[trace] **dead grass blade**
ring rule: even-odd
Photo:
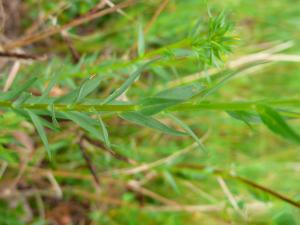
[[[18,40],[7,43],[4,47],[5,50],[8,50],[16,48],[25,46],[42,40],[53,35],[77,26],[88,22],[93,20],[104,16],[115,12],[121,9],[126,8],[135,3],[135,0],[129,0],[121,3],[113,7],[102,10],[98,12],[92,13],[88,12],[87,14],[75,19],[68,23],[61,26],[55,26],[48,29],[39,33],[27,36]]]

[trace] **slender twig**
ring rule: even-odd
[[[84,140],[83,137],[80,137],[79,144],[81,152],[90,171],[94,179],[94,180],[99,187],[100,185],[100,181],[97,174],[96,169],[93,164],[91,159],[85,149],[85,147],[83,143]]]
[[[131,180],[127,185],[128,189],[130,189],[130,190],[138,193],[149,197],[162,203],[166,205],[172,205],[179,206],[179,205],[176,201],[172,200],[169,199],[156,193],[145,188],[140,186],[137,181]]]
[[[3,2],[4,1],[0,0],[0,34],[2,35],[4,33],[6,20],[7,18],[6,19],[6,14],[4,9]]]
[[[241,217],[245,219],[247,218],[246,216],[241,209],[240,209],[236,200],[232,193],[230,191],[224,180],[221,176],[217,176],[217,180],[224,193],[227,197],[230,203],[234,209]]]
[[[135,167],[134,168],[118,169],[110,171],[108,172],[111,174],[119,174],[130,175],[139,173],[147,171],[154,168],[168,163],[168,162],[172,162],[175,159],[191,151],[197,147],[197,143],[193,143],[193,144],[187,147],[180,151],[178,151],[171,155],[165,158],[160,159],[151,163],[146,164]]]
[[[213,204],[208,205],[188,205],[170,206],[147,206],[141,209],[143,210],[153,212],[182,212],[180,211],[187,212],[218,212],[223,210],[224,208],[224,204]]]
[[[136,161],[118,153],[114,151],[110,148],[109,148],[102,143],[98,141],[92,139],[87,136],[84,136],[85,141],[86,140],[93,145],[99,147],[99,149],[103,150],[108,153],[115,158],[122,161],[126,162],[130,164],[135,164],[136,162]]]
[[[40,56],[29,54],[20,53],[10,52],[2,52],[1,50],[0,54],[0,58],[1,57],[12,59],[30,60],[44,60],[48,57],[44,56]]]
[[[62,37],[71,53],[72,57],[74,63],[76,64],[80,61],[80,57],[81,57],[79,53],[74,46],[71,39],[66,31],[62,31],[61,34]]]
[[[243,183],[246,184],[246,185],[264,192],[274,197],[292,205],[298,208],[300,208],[300,202],[295,201],[292,199],[284,195],[257,183],[243,177],[229,173],[224,170],[218,169],[213,169],[213,174],[218,175],[222,175],[225,177],[229,178],[234,179]],[[209,167],[204,165],[186,164],[181,164],[176,166],[181,169],[184,168],[186,168],[198,170],[203,170],[208,168]]]
[[[287,197],[282,194],[272,190],[268,188],[254,182],[245,178],[239,176],[233,175],[229,175],[229,176],[238,180],[243,183],[256,189],[258,189],[271,195],[294,206],[298,208],[300,208],[300,203],[299,201],[295,201]]]
[[[68,30],[69,29],[88,22],[103,16],[113,13],[118,10],[121,9],[126,8],[135,3],[135,0],[127,0],[113,7],[105,9],[95,13],[92,13],[92,15],[89,11],[86,16],[82,16],[73,20],[70,22],[61,26],[55,26],[48,29],[37,34],[27,36],[18,40],[10,42],[4,46],[4,49],[7,50],[11,49],[28,45],[42,40],[55,34],[59,33],[64,30]]]
[[[53,189],[56,194],[56,195],[58,198],[62,198],[63,197],[63,193],[61,188],[59,184],[55,178],[55,177],[51,171],[49,171],[47,175],[47,177],[49,181],[52,185]]]
[[[16,76],[19,70],[21,65],[20,61],[15,61],[9,73],[5,82],[5,84],[3,88],[3,92],[4,92],[8,91],[12,84],[15,79]]]

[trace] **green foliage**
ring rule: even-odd
[[[46,43],[32,46],[38,52],[51,51],[52,58],[44,62],[36,61],[22,66],[10,90],[0,94],[0,184],[17,180],[14,196],[5,198],[0,204],[0,224],[22,224],[24,209],[33,208],[32,224],[44,224],[43,209],[49,217],[65,206],[70,212],[66,217],[77,222],[77,218],[97,224],[157,224],[216,224],[228,223],[239,224],[296,224],[300,213],[292,208],[300,204],[292,198],[297,196],[299,149],[299,134],[300,102],[298,94],[300,80],[298,67],[286,62],[268,64],[263,59],[247,62],[240,67],[232,66],[257,56],[247,54],[273,52],[276,60],[289,56],[283,60],[297,59],[296,53],[299,49],[296,25],[300,14],[290,6],[290,1],[268,1],[263,4],[257,1],[210,1],[211,9],[207,14],[206,1],[191,0],[185,1],[170,1],[146,32],[145,28],[161,7],[162,1],[151,0],[132,7],[68,31],[72,46],[81,54],[79,63],[73,63],[68,49],[59,37],[49,37],[49,47]],[[60,8],[56,18],[61,25],[92,9],[98,1],[58,1],[54,3],[43,1],[40,6],[41,13],[51,13],[61,3],[70,6]],[[295,45],[289,53],[276,55],[277,42],[294,38]],[[228,189],[247,220],[237,212],[230,195],[216,181],[216,176],[223,176]],[[47,28],[51,22],[51,15],[40,28]],[[30,8],[35,5],[34,1],[26,1],[25,5]],[[59,198],[44,193],[59,194],[62,190],[63,197]],[[94,185],[94,177],[99,175],[100,185]],[[23,204],[6,204],[17,199]],[[0,197],[5,196],[5,192],[0,185]],[[218,13],[226,8],[233,13]],[[234,28],[228,19],[238,24]],[[206,150],[207,154],[193,149]],[[29,155],[29,146],[34,146]],[[249,72],[256,76],[246,76]],[[216,211],[212,214],[209,207]],[[34,11],[33,18],[38,18]]]

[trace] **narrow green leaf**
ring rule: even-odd
[[[34,124],[39,135],[45,147],[48,154],[49,158],[51,158],[51,153],[47,137],[41,121],[38,115],[37,115],[31,111],[30,110],[26,110],[33,123]]]
[[[51,114],[52,122],[56,127],[60,127],[60,126],[56,118],[54,104],[51,104],[50,107]]]
[[[28,81],[23,84],[18,86],[19,87],[15,89],[4,94],[0,97],[2,101],[3,100],[10,100],[14,99],[20,95],[21,93],[25,91],[35,83],[37,79],[37,77],[30,77]]]
[[[285,138],[289,139],[298,143],[300,143],[300,136],[289,126],[281,115],[276,111],[270,107],[265,105],[258,105],[256,108],[257,112],[259,113],[260,117],[265,125],[272,131]]]
[[[164,170],[163,173],[165,179],[167,183],[171,186],[174,191],[178,194],[180,193],[180,191],[176,182],[174,178],[170,172],[166,170]]]
[[[144,55],[145,51],[145,46],[144,33],[142,23],[140,20],[138,27],[138,56],[141,57]]]
[[[142,71],[146,68],[152,63],[158,59],[154,59],[146,63],[141,66],[129,76],[129,77],[119,88],[104,100],[103,104],[107,104],[114,100],[125,92],[135,81],[140,75]]]
[[[99,123],[87,115],[83,113],[75,112],[61,112],[62,115],[66,118],[74,122],[87,131],[92,135],[99,139],[99,140],[104,141],[103,135],[100,131],[100,130],[96,128],[96,125]]]
[[[59,76],[56,76],[52,79],[51,80],[49,84],[48,84],[46,89],[43,91],[42,95],[35,100],[34,103],[39,103],[47,99],[49,94],[51,91],[53,87],[54,87],[58,80]]]
[[[107,129],[101,117],[97,111],[97,118],[99,122],[103,135],[105,145],[110,148],[111,148],[111,144],[109,140],[109,137]]]
[[[204,98],[212,94],[218,90],[227,83],[230,79],[238,74],[238,72],[230,72],[229,74],[225,76],[222,80],[217,83],[216,83],[213,85],[208,89],[207,89],[203,95],[203,99]]]
[[[16,108],[23,104],[31,97],[32,97],[32,94],[31,93],[27,93],[25,92],[21,94],[19,98],[15,101],[13,102],[12,106]]]
[[[155,96],[158,97],[166,99],[181,100],[187,100],[203,91],[205,88],[204,86],[198,83],[192,83],[194,84],[185,85],[172,88],[164,90],[156,94]]]
[[[227,111],[228,115],[229,115],[234,118],[238,120],[240,120],[244,122],[249,128],[253,129],[251,123],[260,123],[261,121],[260,116],[256,114],[248,111]]]
[[[191,128],[179,119],[173,115],[171,114],[169,114],[169,117],[173,120],[181,127],[196,141],[200,148],[202,150],[206,152],[207,151],[205,147],[202,143],[201,139],[197,137],[197,135],[193,132]]]
[[[100,81],[101,83],[102,77],[100,76],[95,76],[97,77],[92,77],[88,78],[85,82],[83,82],[79,89],[78,94],[75,101],[77,103],[81,101],[98,87],[99,87]]]
[[[169,127],[157,120],[151,117],[146,116],[136,112],[126,112],[128,113],[123,113],[119,116],[123,119],[136,124],[154,129],[158,130],[164,133],[166,133],[172,135],[179,136],[186,135],[186,133],[178,131],[177,131],[174,129]]]
[[[232,117],[236,119],[241,120],[244,122],[249,123],[260,123],[261,121],[260,116],[255,113],[247,111],[227,111],[228,114]]]
[[[146,115],[153,115],[167,108],[183,102],[188,100],[194,96],[197,95],[204,90],[203,86],[197,83],[190,85],[186,85],[169,89],[160,92],[153,97],[143,99],[140,103],[141,107],[143,108],[139,111],[143,114]]]

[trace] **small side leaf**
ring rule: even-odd
[[[142,22],[139,22],[138,29],[138,56],[141,57],[144,55],[145,49],[144,31],[143,30]]]
[[[41,121],[39,117],[31,111],[30,110],[26,110],[34,125],[35,126],[38,133],[45,147],[48,154],[49,158],[51,158],[51,153],[47,137]]]
[[[167,183],[171,186],[174,191],[178,194],[180,193],[180,191],[176,182],[174,178],[170,172],[166,170],[164,170],[163,173],[165,179]]]
[[[169,117],[173,120],[187,132],[192,138],[196,141],[200,148],[201,149],[206,152],[207,151],[203,144],[202,143],[202,142],[192,130],[191,128],[179,119],[173,115],[169,114]]]
[[[140,67],[134,72],[130,75],[128,79],[114,92],[103,101],[103,104],[105,104],[109,103],[117,98],[123,94],[135,81],[140,75],[143,70],[149,65],[158,59],[154,59],[144,64]]]
[[[84,99],[87,96],[96,89],[99,85],[102,79],[102,77],[98,76],[96,77],[92,77],[88,78],[85,82],[83,82],[79,89],[78,94],[75,101],[77,103]]]
[[[197,84],[188,85],[172,88],[162,91],[158,93],[153,97],[143,99],[140,103],[141,107],[143,108],[139,111],[145,115],[153,115],[170,107],[188,100],[197,95],[205,89],[202,85],[195,83]]]
[[[130,112],[126,113],[123,113],[119,116],[123,119],[136,124],[154,129],[161,131],[161,132],[173,135],[178,136],[186,135],[186,133],[178,131],[174,129],[169,127],[157,120],[151,117],[145,116],[139,113],[135,112]]]
[[[286,122],[280,114],[272,108],[268,106],[262,105],[258,105],[256,108],[257,112],[259,113],[260,117],[265,125],[272,131],[283,137],[291,140],[300,144],[300,138],[299,134],[294,131]]]
[[[13,90],[6,93],[1,96],[1,100],[3,100],[5,101],[14,99],[20,95],[21,93],[25,91],[35,83],[37,79],[37,77],[31,77],[28,81],[21,85],[19,85],[19,88]]]
[[[87,131],[92,135],[96,137],[102,141],[104,141],[103,135],[96,127],[97,123],[98,124],[95,120],[91,118],[87,115],[83,113],[75,112],[61,112],[62,115],[66,118],[74,122]]]
[[[100,115],[99,114],[98,112],[97,114],[97,118],[98,120],[103,134],[104,142],[107,147],[111,148],[111,144],[109,140],[109,137],[107,129]]]
[[[60,127],[58,122],[56,118],[54,104],[51,104],[50,106],[51,114],[52,122],[56,127]]]

